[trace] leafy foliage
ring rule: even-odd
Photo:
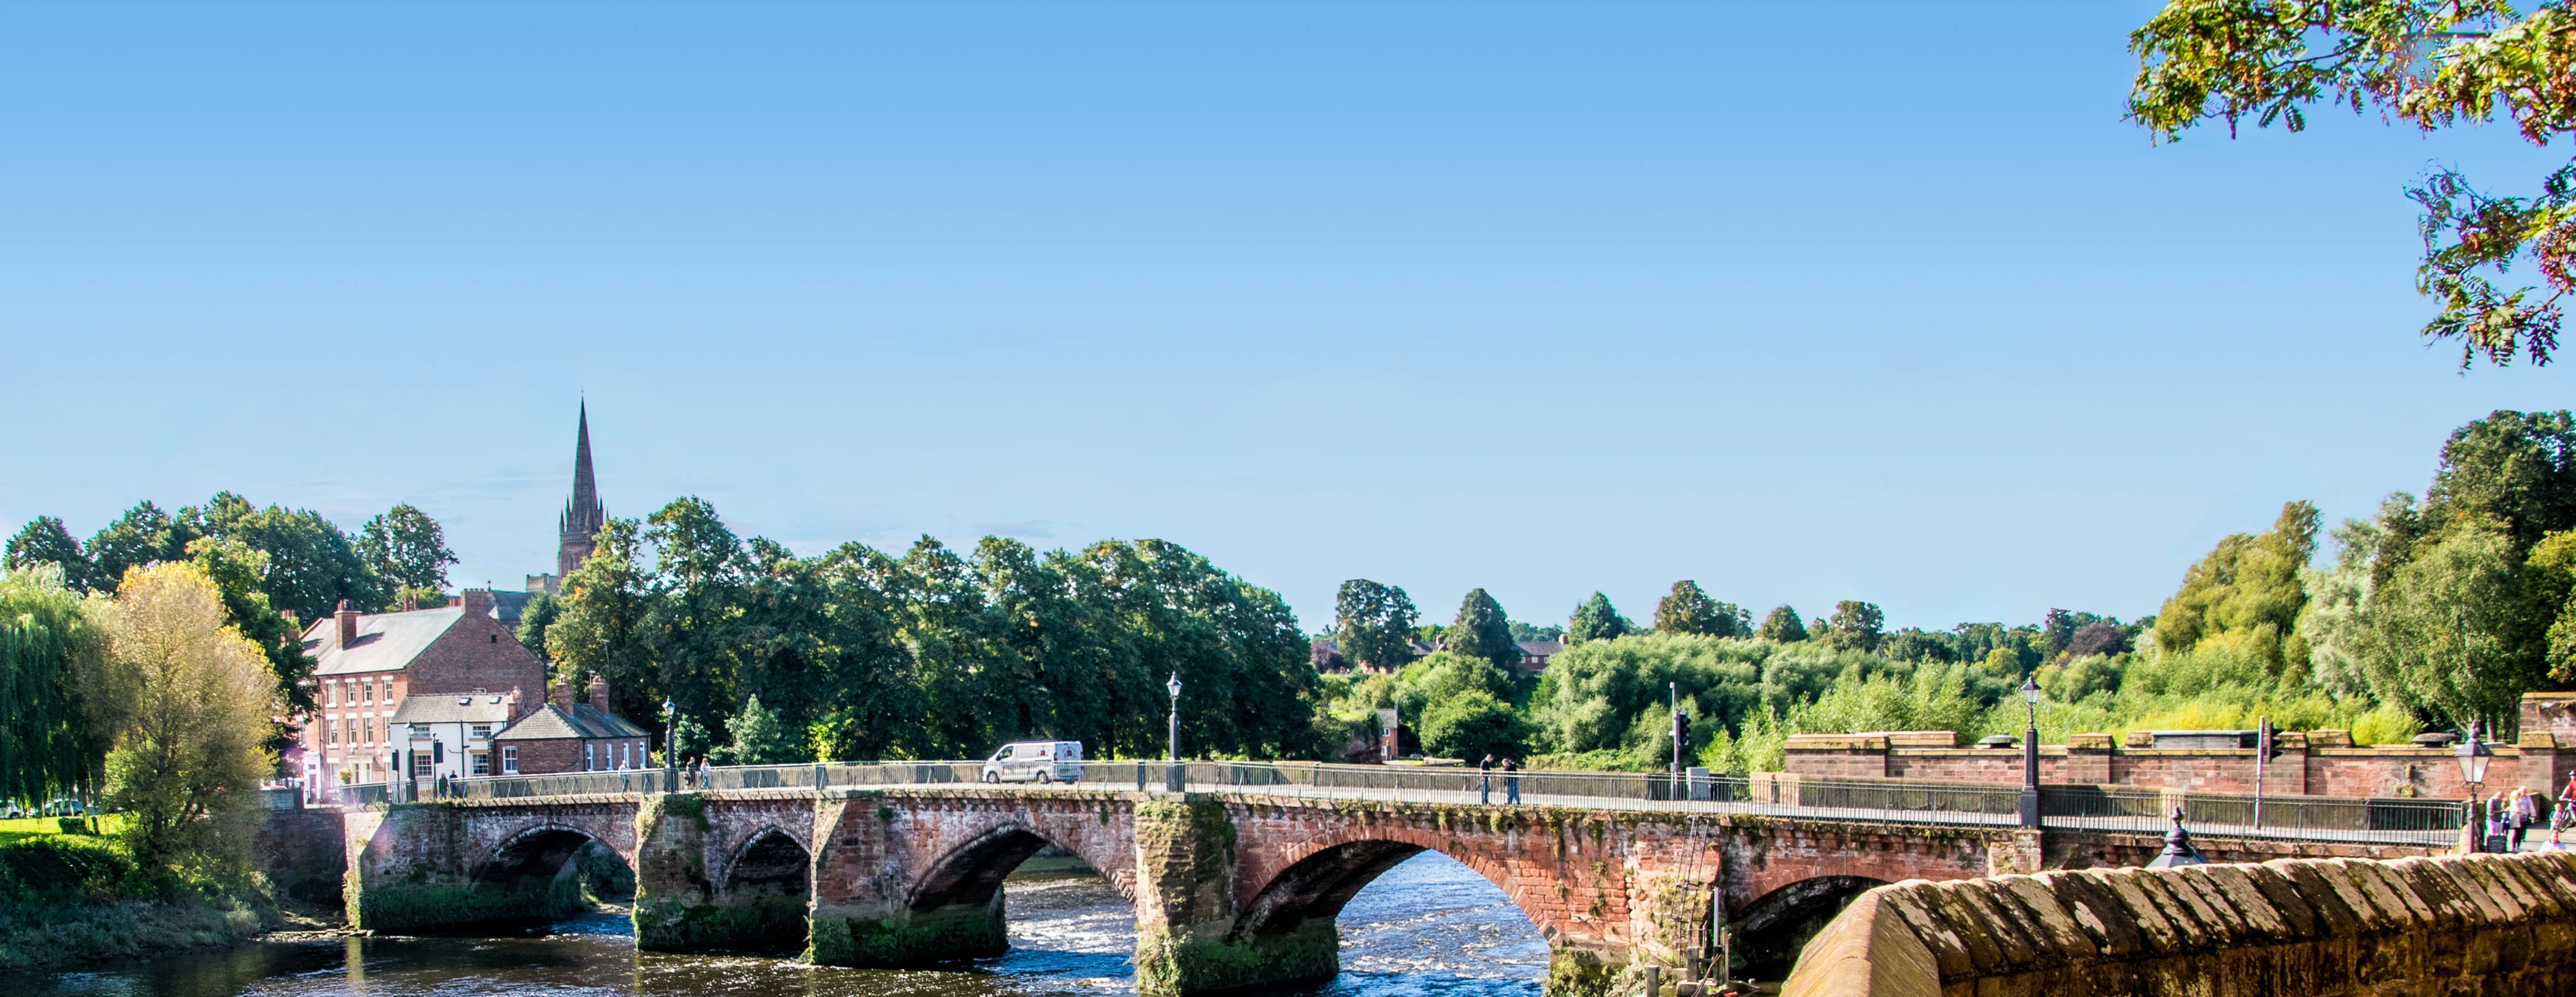
[[[2545,3],[2522,15],[2498,0],[2172,0],[2128,39],[2140,61],[2128,115],[2161,139],[2176,139],[2195,125],[2221,120],[2233,135],[2240,120],[2304,130],[2306,105],[2325,103],[2361,111],[2374,106],[2425,131],[2507,117],[2526,140],[2542,146],[2576,125],[2576,21],[2562,3]],[[2544,177],[2538,197],[2493,196],[2479,192],[2455,170],[2436,169],[2409,196],[2421,205],[2425,258],[2418,271],[2418,289],[2440,300],[2442,309],[2422,330],[2432,340],[2458,342],[2463,369],[2479,358],[2503,366],[2521,355],[2540,365],[2551,359],[2562,320],[2561,298],[2576,287],[2569,261],[2576,256],[2576,167],[2563,167]],[[2540,275],[2547,290],[2497,284],[2526,255]]]
[[[1516,668],[1522,659],[1523,653],[1511,636],[1508,617],[1497,601],[1483,589],[1477,588],[1466,594],[1454,623],[1444,631],[1447,650],[1460,655],[1485,659],[1502,668]]]
[[[117,743],[106,759],[108,803],[126,815],[127,841],[136,863],[144,868],[239,867],[246,862],[253,791],[273,763],[263,744],[281,704],[264,655],[229,625],[217,585],[192,565],[172,563],[132,569],[119,587],[113,662],[105,693],[120,707]]]
[[[1876,605],[1866,602],[1845,600],[1837,604],[1836,611],[1825,623],[1818,635],[1830,648],[1876,651],[1882,640],[1885,614]]]
[[[78,540],[69,533],[59,518],[39,515],[8,541],[0,568],[13,571],[32,568],[41,564],[54,564],[63,574],[65,581],[77,588],[88,588],[87,573],[90,563]]]
[[[1011,539],[987,538],[967,553],[925,538],[898,557],[855,543],[805,559],[768,540],[737,538],[703,500],[684,497],[642,521],[610,520],[592,557],[565,580],[561,611],[543,636],[558,677],[577,683],[605,674],[624,716],[658,718],[664,696],[718,744],[735,744],[751,697],[803,746],[835,759],[969,756],[1007,739],[1046,737],[1085,741],[1097,757],[1159,755],[1168,675],[1182,679],[1183,745],[1202,753],[1301,758],[1322,751],[1315,714],[1319,681],[1294,618],[1276,594],[1241,582],[1189,551],[1161,541],[1102,542],[1076,552],[1039,552]]]
[[[1748,611],[1734,605],[1713,600],[1691,579],[1675,582],[1671,591],[1657,606],[1654,625],[1655,632],[1691,634],[1716,637],[1745,637],[1753,634]]]
[[[66,585],[59,564],[42,562],[0,574],[0,712],[8,721],[0,724],[0,799],[40,800],[99,782],[113,731],[113,703],[105,699],[114,619],[104,601],[85,599]]]
[[[1400,668],[1412,661],[1412,629],[1418,625],[1418,612],[1403,589],[1364,579],[1345,580],[1337,593],[1335,641],[1342,655],[1350,661],[1380,670]]]
[[[389,511],[370,519],[361,530],[355,547],[380,581],[394,587],[440,590],[448,585],[446,568],[459,560],[445,543],[442,526],[419,509],[406,503],[393,506]]]
[[[1791,606],[1781,605],[1771,611],[1765,619],[1758,634],[1762,639],[1778,642],[1795,642],[1808,640],[1809,634],[1798,613]]]
[[[1635,625],[1621,616],[1604,594],[1596,591],[1587,601],[1577,607],[1570,619],[1567,636],[1569,644],[1578,644],[1589,641],[1614,639],[1635,631]]]
[[[2157,640],[2162,649],[2178,652],[2221,648],[2262,663],[2267,673],[2277,676],[2293,664],[2304,667],[2307,657],[2305,641],[2294,632],[2297,618],[2306,601],[2299,574],[2313,556],[2318,520],[2314,505],[2299,500],[2285,504],[2271,531],[2260,536],[2233,534],[2221,540],[2211,554],[2187,571],[2179,591],[2165,603],[2158,617]]]

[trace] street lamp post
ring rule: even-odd
[[[1170,695],[1171,711],[1169,715],[1166,788],[1170,791],[1178,792],[1183,790],[1185,785],[1184,773],[1179,760],[1179,728],[1177,710],[1178,697],[1183,687],[1175,672],[1169,679],[1166,687]]]
[[[662,705],[665,714],[666,728],[666,742],[665,793],[677,792],[679,788],[678,769],[679,760],[676,750],[676,709],[673,700],[667,697]]]
[[[2021,690],[2028,716],[2028,723],[2023,741],[2024,778],[2019,807],[2020,824],[2023,828],[2035,830],[2040,827],[2039,762],[2036,723],[2036,705],[2042,693],[2036,684],[2035,675],[2026,678]]]
[[[2466,852],[2484,851],[2484,829],[2479,810],[2478,793],[2492,754],[2484,742],[2477,721],[2472,720],[2467,726],[2465,738],[2456,753],[2461,769],[2466,795],[2464,803],[2464,824],[2467,835]]]

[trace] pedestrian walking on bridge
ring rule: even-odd
[[[1511,757],[1506,756],[1500,764],[1505,774],[1507,805],[1521,805],[1520,782],[1517,772],[1519,768]]]
[[[1489,752],[1479,761],[1480,805],[1490,805],[1491,778],[1490,771],[1494,763],[1494,758]]]

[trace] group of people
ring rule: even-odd
[[[2546,821],[2550,835],[2540,850],[2561,850],[2565,848],[2564,835],[2572,827],[2576,827],[2576,776],[2571,776],[2569,783],[2555,800],[2524,787],[2494,793],[2485,803],[2484,829],[2486,839],[2504,838],[2506,852],[2521,852],[2531,828]]]
[[[1521,803],[1519,780],[1516,774],[1520,767],[1508,755],[1499,761],[1489,752],[1479,761],[1480,804],[1491,804],[1492,771],[1498,767],[1504,774],[1506,805],[1517,805]]]

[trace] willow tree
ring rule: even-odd
[[[48,562],[0,574],[0,718],[0,799],[41,800],[97,783],[102,776],[113,706],[98,695],[107,667],[112,613],[103,601],[86,598],[66,585],[61,567]]]

